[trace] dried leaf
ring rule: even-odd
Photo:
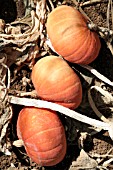
[[[7,128],[12,117],[12,113],[13,114],[11,105],[8,103],[6,97],[5,99],[0,105],[0,151],[6,153],[4,154],[8,154],[11,152],[8,152],[7,143],[4,138],[6,134]]]
[[[76,161],[73,161],[71,167],[70,166],[69,170],[81,170],[79,169],[83,170],[81,169],[87,170],[88,169],[92,170],[96,170],[96,168],[98,165],[96,161],[88,156],[88,155],[82,148],[79,156]]]

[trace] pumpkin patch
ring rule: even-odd
[[[65,170],[88,169],[113,169],[113,118],[113,113],[112,109],[113,105],[113,4],[112,0],[50,0],[26,0],[0,0],[1,15],[0,16],[0,69],[0,147],[0,170],[18,170]]]

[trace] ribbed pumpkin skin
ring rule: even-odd
[[[19,138],[23,140],[26,151],[28,155],[33,161],[42,166],[52,166],[57,164],[62,161],[66,153],[66,149],[67,145],[66,144],[66,140],[64,128],[56,112],[45,109],[41,109],[32,107],[25,107],[20,111],[19,116],[17,122],[17,134]]]
[[[81,83],[79,78],[73,70],[62,58],[54,56],[48,56],[39,60],[35,65],[32,71],[32,81],[37,92],[39,97],[44,100],[51,101],[59,104],[72,109],[76,108],[80,105],[82,98],[82,88]]]
[[[90,31],[88,27],[87,26],[87,21],[81,13],[77,10],[72,7],[64,5],[63,5],[54,9],[49,15],[47,21],[47,32],[53,47],[58,54],[59,54],[67,60],[73,63],[84,64],[88,64],[95,60],[99,53],[100,48],[101,46],[100,41],[98,35],[94,32]]]

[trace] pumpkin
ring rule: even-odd
[[[45,57],[40,59],[34,66],[32,72],[31,78],[38,95],[41,99],[49,101],[54,102],[56,103],[72,109],[76,108],[80,105],[82,98],[82,86],[79,78],[75,72],[74,73],[73,69],[67,64],[68,63],[61,58],[56,56],[47,56]]]
[[[95,60],[99,53],[99,51],[101,46],[99,38],[96,32],[90,31],[87,25],[87,20],[78,10],[66,5],[63,5],[56,8],[48,15],[47,24],[47,33],[53,47],[56,52],[63,57],[68,61],[73,63],[84,64],[88,64]]]
[[[41,166],[52,166],[57,164],[62,161],[66,153],[66,142],[65,131],[63,126],[56,112],[46,109],[41,109],[33,107],[25,107],[20,111],[17,122],[17,134],[19,139],[22,139],[25,147],[25,149],[29,157],[35,162]]]

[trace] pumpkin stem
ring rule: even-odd
[[[113,37],[113,30],[111,30],[108,28],[100,27],[95,24],[91,22],[87,24],[88,28],[92,31],[96,31],[100,36],[100,37],[104,39],[107,44],[108,47],[111,52],[112,56],[113,55],[113,51],[112,42],[111,44]]]

